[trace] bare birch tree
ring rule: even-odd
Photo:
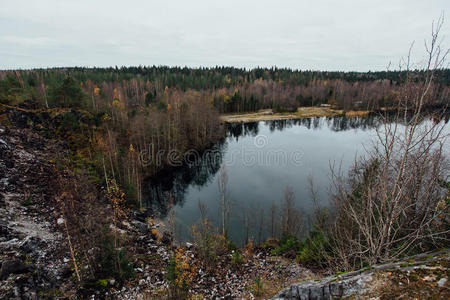
[[[339,268],[347,269],[367,263],[371,264],[397,257],[413,251],[421,251],[448,243],[450,230],[448,217],[449,213],[448,188],[449,169],[444,147],[448,134],[444,130],[446,125],[441,122],[434,122],[427,120],[423,110],[427,102],[432,101],[434,96],[432,87],[436,72],[444,67],[449,50],[441,47],[439,36],[443,21],[442,16],[432,27],[431,43],[426,44],[427,60],[420,72],[412,72],[411,49],[406,59],[401,62],[400,67],[406,71],[403,88],[395,103],[396,112],[394,116],[383,115],[383,124],[379,129],[373,145],[368,148],[366,155],[355,162],[347,178],[337,172],[333,172],[334,186],[334,204],[337,210],[335,222],[330,234],[335,256]],[[445,114],[447,108],[443,108],[441,114]]]

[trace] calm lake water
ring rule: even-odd
[[[232,204],[232,208],[229,235],[239,245],[244,237],[244,213],[248,216],[251,223],[249,235],[256,240],[268,237],[269,231],[265,225],[261,235],[257,230],[262,212],[267,218],[272,204],[277,204],[280,208],[286,186],[292,187],[295,197],[297,207],[306,213],[311,212],[313,205],[308,180],[311,175],[318,192],[318,200],[326,205],[329,198],[330,178],[330,164],[341,165],[342,170],[348,170],[356,156],[365,154],[363,144],[368,144],[373,137],[380,122],[377,118],[369,117],[363,118],[321,117],[292,120],[269,121],[241,124],[228,124],[226,139],[213,147],[210,153],[202,154],[200,159],[194,156],[190,163],[160,174],[146,183],[144,199],[150,210],[166,219],[172,209],[176,228],[176,237],[180,240],[191,240],[191,226],[200,220],[199,201],[206,203],[209,219],[219,224],[220,191],[218,181],[221,166],[225,165],[228,177],[227,196]]]

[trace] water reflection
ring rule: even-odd
[[[320,205],[328,205],[329,189],[331,185],[329,174],[331,163],[337,163],[343,171],[348,170],[356,157],[363,154],[365,150],[364,146],[376,135],[375,131],[381,124],[381,119],[376,116],[349,118],[340,116],[246,123],[227,124],[226,138],[198,158],[182,166],[161,172],[144,183],[144,201],[148,208],[148,212],[165,218],[173,206],[177,238],[181,240],[190,240],[190,227],[200,219],[198,204],[199,200],[207,206],[207,218],[219,225],[220,215],[220,192],[218,186],[219,172],[221,165],[225,165],[229,176],[228,196],[232,204],[229,232],[230,238],[238,244],[246,240],[249,236],[259,241],[273,234],[263,219],[269,220],[275,211],[280,212],[284,192],[287,186],[292,187],[297,207],[306,213],[311,213],[312,205],[308,176],[313,176],[317,192],[317,199]],[[259,158],[259,154],[264,158],[281,151],[287,158],[296,153],[302,153],[300,164],[294,164],[291,159],[282,164],[279,160],[269,160],[265,163]],[[262,144],[255,141],[262,137]],[[248,164],[251,158],[253,163]]]
[[[250,122],[248,123],[227,123],[226,125],[226,129],[227,137],[231,137],[238,141],[240,136],[257,136],[259,132],[259,122]]]
[[[277,131],[281,131],[287,128],[290,128],[294,126],[303,126],[309,129],[321,129],[325,127],[337,132],[353,129],[357,129],[366,130],[375,128],[381,124],[381,119],[374,115],[356,118],[348,118],[344,116],[328,117],[303,118],[297,119],[276,120],[268,121],[263,121],[264,124],[268,126],[271,132]],[[241,136],[256,136],[259,132],[259,122],[253,122],[249,123],[235,123],[227,124],[227,137],[233,137],[237,142]]]
[[[232,140],[238,142],[240,138],[249,136],[253,137],[258,135],[260,130],[259,122],[251,122],[249,123],[231,123],[227,124],[226,133],[227,139],[219,142],[209,151],[202,154],[200,159],[196,159],[190,163],[186,163],[180,167],[164,170],[160,172],[155,176],[146,180],[144,184],[144,202],[148,210],[148,214],[156,214],[163,218],[166,217],[170,207],[174,205],[183,206],[185,201],[185,195],[189,186],[195,186],[200,187],[205,185],[211,181],[219,170],[223,160],[223,156],[227,148],[228,143]],[[365,130],[372,129],[380,125],[380,119],[376,117],[371,116],[360,118],[347,118],[344,116],[336,117],[320,117],[267,121],[261,122],[269,128],[270,132],[281,131],[294,126],[301,126],[308,129],[319,130],[324,128],[328,128],[336,132],[357,129]]]
[[[185,200],[185,195],[186,191],[189,186],[202,186],[210,182],[221,166],[223,155],[226,145],[225,141],[220,141],[209,151],[203,152],[200,159],[196,156],[180,167],[164,170],[144,182],[144,202],[147,208],[148,214],[155,214],[161,217],[166,217],[170,206],[176,205],[183,205]]]

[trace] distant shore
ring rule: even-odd
[[[236,123],[241,122],[245,123],[250,122],[264,121],[275,120],[292,119],[299,118],[320,117],[324,116],[333,117],[331,116],[345,115],[351,117],[363,116],[368,115],[371,111],[349,111],[339,110],[328,107],[299,107],[297,112],[281,113],[273,113],[271,109],[261,110],[257,112],[241,114],[230,114],[222,115],[221,118],[222,121],[228,123]]]

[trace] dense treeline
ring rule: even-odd
[[[47,84],[51,79],[62,80],[69,73],[79,81],[91,80],[97,83],[104,81],[118,81],[129,80],[137,77],[154,82],[158,82],[164,86],[181,88],[182,90],[193,89],[204,89],[230,87],[255,81],[260,79],[265,80],[282,81],[288,84],[299,85],[305,85],[314,79],[321,80],[342,80],[350,82],[372,81],[385,79],[397,82],[404,82],[407,72],[403,71],[349,72],[303,71],[284,68],[255,68],[249,70],[233,67],[195,68],[158,66],[116,67],[105,68],[87,68],[81,67],[20,70],[16,71],[10,70],[0,71],[4,73],[19,73],[24,78],[34,78],[38,82],[37,73]],[[438,70],[437,76],[440,82],[446,85],[450,85],[450,69]],[[414,72],[417,81],[425,75],[421,69]]]
[[[391,71],[361,73],[357,72],[334,72],[298,71],[277,68],[265,69],[259,68],[248,70],[230,67],[201,68],[159,67],[140,67],[102,68],[63,68],[10,71],[0,71],[0,99],[18,99],[35,98],[48,105],[69,105],[74,103],[62,103],[63,99],[57,95],[58,89],[65,81],[68,76],[78,83],[87,96],[81,105],[94,107],[98,109],[98,97],[107,98],[111,101],[117,98],[126,102],[128,107],[135,109],[140,105],[148,105],[155,101],[161,108],[167,100],[167,91],[174,92],[183,98],[194,90],[201,93],[208,98],[221,113],[245,112],[268,108],[273,108],[279,111],[294,109],[298,106],[313,106],[323,104],[329,104],[345,110],[358,109],[372,110],[387,106],[392,106],[399,96],[405,82],[419,84],[426,74],[422,71],[409,72]],[[449,95],[450,69],[445,69],[435,72],[436,80],[432,87],[433,103],[427,103],[431,106],[446,104]]]

